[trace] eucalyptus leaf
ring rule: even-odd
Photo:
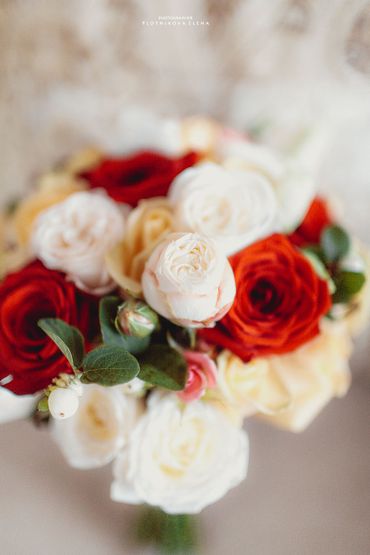
[[[124,334],[118,330],[115,324],[116,319],[119,306],[123,303],[121,298],[114,296],[107,296],[100,301],[99,312],[100,323],[103,340],[106,345],[114,345],[122,348],[133,354],[137,354],[143,352],[148,346],[150,342],[150,336],[142,338],[129,336]]]
[[[139,357],[140,367],[140,371],[138,377],[142,380],[153,385],[162,387],[170,390],[179,391],[185,388],[187,376],[187,364],[183,356],[176,350],[166,345],[152,345]]]
[[[350,238],[344,229],[336,225],[326,226],[321,235],[320,242],[326,262],[331,263],[336,262],[348,254],[350,248]]]
[[[84,338],[78,329],[68,324],[62,320],[54,318],[46,318],[38,320],[38,325],[54,342],[65,356],[72,367],[75,371],[81,367],[84,355]]]
[[[353,296],[359,292],[362,288],[366,280],[366,278],[363,273],[347,271],[343,271],[338,274],[335,280],[336,284],[336,291],[333,297],[333,303],[345,303],[350,301]]]
[[[81,376],[81,382],[88,384],[95,383],[105,386],[112,386],[125,383],[131,380],[138,375],[140,367],[136,358],[126,350],[120,347],[113,345],[103,345],[89,352],[85,357],[83,363],[83,372]]]

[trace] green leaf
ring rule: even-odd
[[[112,345],[103,345],[89,352],[85,357],[83,363],[83,372],[80,379],[84,383],[96,383],[105,386],[112,386],[125,383],[131,380],[138,375],[140,367],[136,358],[123,348]]]
[[[153,385],[162,387],[170,390],[179,391],[185,388],[187,376],[187,364],[183,356],[176,350],[166,345],[151,345],[139,359],[140,365],[140,371],[138,376],[140,379]]]
[[[359,292],[362,288],[366,280],[366,278],[363,273],[347,271],[343,271],[338,274],[335,279],[336,287],[336,291],[333,297],[333,303],[345,303],[350,301],[353,296]]]
[[[332,225],[325,228],[321,235],[320,243],[322,248],[325,259],[328,263],[336,262],[345,256],[349,252],[350,246],[350,240],[348,235],[344,229],[336,225]]]
[[[59,319],[49,318],[45,318],[38,321],[38,325],[54,342],[62,352],[74,370],[79,369],[82,365],[84,354],[84,338],[78,329]]]
[[[137,354],[143,352],[148,346],[150,342],[150,336],[141,338],[125,335],[117,330],[115,323],[117,315],[118,307],[123,303],[121,298],[113,296],[107,296],[100,301],[99,312],[100,323],[103,340],[106,345],[114,345],[122,348],[133,354]]]

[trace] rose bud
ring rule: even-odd
[[[158,325],[158,316],[147,304],[141,301],[131,300],[127,300],[119,307],[116,322],[116,328],[125,334],[131,336],[143,338],[148,336],[155,330]]]
[[[217,376],[217,368],[215,362],[206,354],[193,351],[184,351],[183,354],[188,366],[188,378],[184,390],[178,393],[178,397],[185,402],[190,402],[198,399],[202,397],[207,388],[213,388],[216,386]]]
[[[59,388],[55,388],[50,394],[48,400],[49,412],[55,419],[60,420],[64,419],[69,418],[75,414],[79,406],[79,397],[77,392],[73,389]]]
[[[197,233],[175,233],[168,236],[156,247],[146,264],[142,278],[142,286],[145,299],[156,312],[179,326],[195,328],[199,328],[211,326],[228,312],[233,302],[236,292],[234,275],[231,267],[226,257],[213,240]]]

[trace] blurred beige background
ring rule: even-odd
[[[0,0],[0,200],[3,204],[31,186],[36,175],[80,146],[96,143],[116,153],[127,145],[127,115],[142,109],[170,116],[205,113],[247,131],[282,150],[298,149],[303,160],[315,170],[320,187],[344,207],[344,220],[349,229],[370,245],[370,2],[362,0],[202,0],[64,0]],[[204,555],[368,555],[370,551],[370,334],[364,332],[353,360],[354,383],[347,398],[333,402],[304,434],[298,436],[278,431],[254,420],[247,423],[251,444],[250,479],[220,502],[202,513],[205,540]],[[78,555],[114,555],[144,553],[130,544],[129,535],[136,510],[109,501],[110,468],[85,472],[69,469],[45,431],[36,430],[27,422],[7,424],[0,428],[0,553],[6,555]],[[157,25],[159,16],[191,16],[194,26]]]

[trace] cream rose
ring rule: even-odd
[[[319,336],[295,351],[286,355],[270,357],[271,370],[275,372],[287,389],[292,399],[291,403],[288,409],[271,416],[264,416],[263,418],[278,426],[295,432],[299,432],[305,429],[332,398],[344,396],[348,390],[351,378],[348,361],[352,348],[352,344],[346,325],[342,323],[325,322]]]
[[[37,395],[17,395],[5,388],[0,386],[0,423],[4,423],[29,417],[36,408],[37,404]]]
[[[269,148],[248,141],[226,141],[222,146],[220,152],[226,168],[257,172],[268,180],[275,192],[278,204],[278,223],[281,228],[288,231],[297,227],[303,219],[316,193],[316,187],[313,178],[296,160],[284,158]]]
[[[124,239],[111,250],[106,257],[107,269],[114,281],[121,287],[135,296],[142,296],[141,279],[146,261],[158,243],[174,230],[174,220],[172,208],[167,199],[163,197],[158,197],[147,200],[142,200],[136,208],[131,211],[127,219]]]
[[[66,273],[71,280],[80,288],[94,294],[100,295],[111,290],[114,284],[109,275],[105,263],[105,256],[108,250],[124,235],[124,217],[122,211],[116,203],[105,195],[93,192],[82,192],[73,194],[63,202],[56,205],[41,213],[33,225],[31,243],[32,251],[49,268],[60,270]]]
[[[170,202],[174,205],[176,226],[179,231],[190,231],[200,233],[215,240],[219,248],[223,249],[226,255],[230,255],[238,251],[275,230],[277,210],[276,199],[271,185],[263,175],[252,170],[248,171],[237,169],[226,169],[214,163],[204,163],[186,170],[179,174],[172,184],[169,193]]]
[[[146,264],[142,279],[142,284],[145,300],[154,310],[166,318],[181,326],[198,328],[208,326],[223,316],[230,308],[235,296],[235,280],[231,267],[224,254],[218,250],[215,243],[206,237],[197,234],[187,233],[170,234],[166,239],[157,246]]]
[[[207,394],[208,398],[219,396],[227,403],[244,417],[260,412],[266,414],[275,414],[287,409],[292,401],[290,393],[285,385],[273,368],[268,358],[258,358],[246,363],[229,351],[223,350],[217,358],[217,388]]]
[[[151,398],[148,409],[133,432],[127,447],[117,459],[114,466],[114,480],[111,490],[112,499],[119,502],[136,503],[144,502],[161,508],[169,514],[188,514],[197,513],[226,494],[229,489],[239,484],[246,476],[248,460],[248,441],[245,432],[235,426],[220,412],[211,405],[198,401],[183,406],[175,395],[161,396],[156,392]]]
[[[38,184],[37,190],[28,197],[21,201],[17,207],[14,216],[14,222],[17,239],[21,245],[27,245],[31,239],[32,229],[33,225],[39,214],[52,206],[62,202],[71,195],[75,193],[86,189],[86,185],[83,180],[77,178],[64,171],[53,171],[42,176]]]
[[[68,462],[73,467],[86,469],[105,465],[114,459],[121,448],[125,446],[133,429],[137,422],[142,410],[141,402],[134,397],[125,395],[121,386],[107,388],[97,385],[85,385],[77,412],[66,420],[52,420],[52,434]]]

